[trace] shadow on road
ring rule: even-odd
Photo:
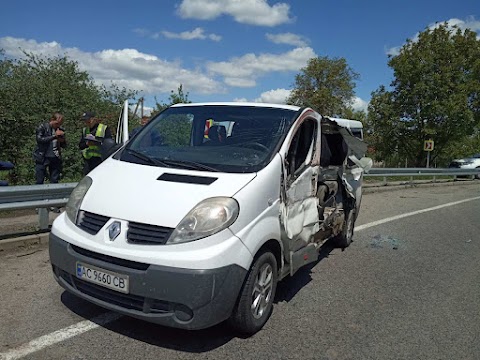
[[[324,259],[329,257],[331,252],[336,248],[331,241],[327,241],[320,249],[319,255],[317,261],[304,266],[297,271],[292,277],[288,277],[279,283],[278,284],[275,298],[274,303],[284,302],[288,302],[292,300],[297,293],[306,285],[312,280],[311,274],[312,270],[318,263]]]
[[[142,342],[152,345],[168,349],[192,353],[201,353],[210,351],[224,345],[237,336],[229,326],[225,322],[208,329],[192,331],[165,327],[126,316],[122,316],[120,319],[101,326],[106,329]],[[69,310],[86,319],[91,319],[108,311],[87,301],[65,291],[61,294],[61,301]]]

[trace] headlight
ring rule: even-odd
[[[186,215],[173,232],[166,244],[171,244],[182,243],[197,240],[214,234],[230,226],[237,218],[239,211],[239,205],[234,199],[224,197],[208,198],[201,202]]]
[[[75,224],[80,206],[84,197],[92,183],[92,179],[90,177],[86,176],[79,182],[72,192],[67,203],[66,208],[66,213],[69,219]]]

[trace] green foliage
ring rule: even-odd
[[[169,96],[169,102],[167,103],[159,103],[156,97],[155,98],[155,107],[150,115],[153,116],[164,110],[170,106],[179,103],[190,103],[192,102],[188,99],[189,93],[187,92],[186,94],[183,90],[183,86],[181,83],[178,88],[176,93],[172,90],[170,95]]]
[[[344,58],[331,59],[327,57],[317,57],[309,60],[307,66],[301,69],[300,73],[296,75],[294,88],[286,103],[301,106],[310,106],[323,115],[330,116],[344,116],[347,111],[352,111],[351,106],[351,101],[354,95],[355,80],[359,79],[359,75],[350,68]]]
[[[417,41],[408,40],[401,50],[399,55],[392,57],[389,61],[389,66],[394,70],[394,80],[391,85],[393,91],[387,91],[383,86],[373,93],[369,108],[368,123],[378,156],[386,160],[397,158],[403,159],[416,166],[421,166],[425,164],[426,155],[423,149],[424,140],[432,138],[435,142],[435,148],[432,154],[431,162],[438,160],[439,166],[445,166],[452,157],[452,149],[455,149],[478,130],[480,123],[480,44],[475,32],[449,27],[444,23],[433,29],[427,29],[419,34]]]
[[[35,129],[40,123],[48,121],[53,112],[60,111],[65,117],[64,125],[68,147],[63,152],[64,168],[63,181],[77,181],[81,176],[82,161],[78,145],[83,124],[79,119],[82,112],[89,110],[95,111],[113,131],[117,122],[122,100],[135,96],[136,92],[112,85],[110,89],[95,85],[88,73],[79,70],[77,62],[70,60],[66,57],[41,57],[25,53],[25,58],[17,60],[8,59],[0,52],[0,133],[0,159],[13,162],[16,166],[14,170],[10,171],[9,179],[12,184],[30,184],[34,182],[34,166],[32,155],[35,145]]]
[[[158,130],[160,134],[164,144],[170,146],[175,147],[188,146],[190,142],[190,138],[192,126],[192,122],[184,115],[173,115],[164,119],[160,122],[158,126]]]

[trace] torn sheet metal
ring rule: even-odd
[[[284,199],[281,204],[280,213],[280,217],[288,239],[299,240],[306,245],[314,234],[319,231],[319,220],[318,205],[319,201],[316,195],[316,175],[318,172],[318,167],[312,167],[305,170],[298,179],[291,184],[286,191]]]

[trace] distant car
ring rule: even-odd
[[[476,168],[480,169],[480,153],[470,156],[469,157],[461,159],[455,159],[450,163],[449,168],[471,169],[475,169]],[[476,179],[480,179],[480,174],[476,174],[475,177]]]

